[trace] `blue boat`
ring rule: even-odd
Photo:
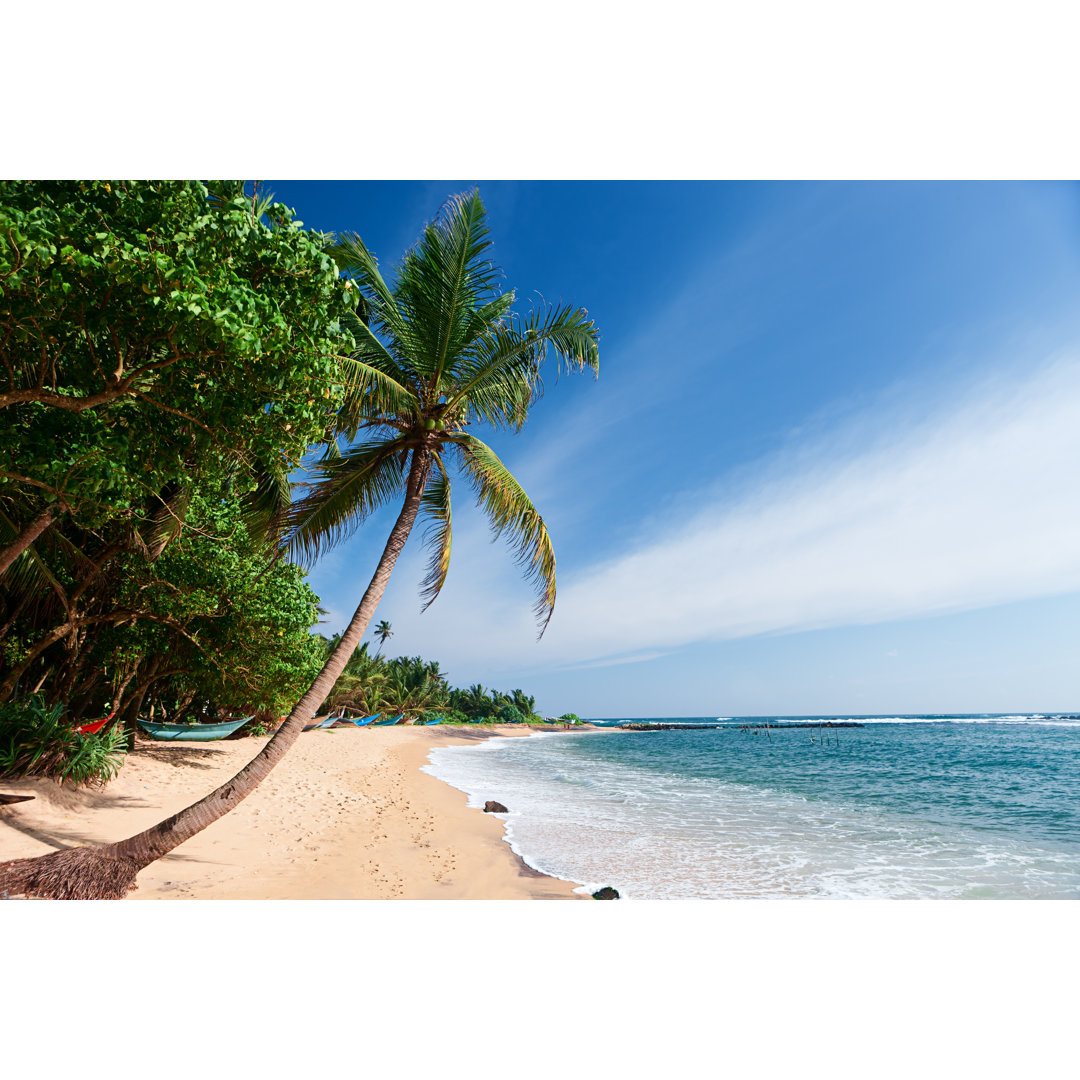
[[[352,723],[359,727],[367,726],[378,720],[381,714],[376,714],[372,716],[360,718],[342,717],[342,719]]]
[[[397,724],[404,718],[404,714],[401,714],[393,718],[385,720],[376,721],[373,726],[392,726]]]
[[[137,724],[154,739],[186,741],[211,741],[221,739],[231,734],[253,718],[254,714],[250,715],[220,723],[204,724],[179,724],[157,723],[138,719]]]
[[[302,730],[305,732],[312,730],[321,729],[330,727],[335,723],[344,718],[332,713],[317,722],[304,726]]]
[[[442,716],[437,718],[423,722],[425,726],[428,726],[440,724],[443,720]]]

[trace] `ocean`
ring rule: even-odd
[[[425,770],[468,794],[471,806],[494,799],[508,806],[507,835],[513,850],[537,870],[595,888],[611,885],[626,899],[835,898],[1080,899],[1080,715],[1033,714],[931,716],[658,718],[652,722],[717,725],[706,730],[555,732],[434,750]],[[776,725],[857,722],[860,727],[776,727]],[[604,728],[648,721],[593,720]]]

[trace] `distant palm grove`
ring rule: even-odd
[[[535,712],[535,698],[518,689],[507,693],[486,689],[478,683],[466,689],[451,688],[437,661],[426,661],[419,657],[400,657],[390,660],[370,654],[368,643],[364,643],[352,656],[326,702],[326,706],[334,711],[347,710],[359,715],[402,714],[418,717],[437,716],[449,722],[473,722],[530,723],[542,720]],[[333,650],[340,637],[325,639],[327,650]]]

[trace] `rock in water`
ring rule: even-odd
[[[616,900],[620,898],[618,891],[611,887],[604,887],[592,894],[592,898],[598,900]]]
[[[507,813],[509,812],[507,807],[496,801],[490,800],[485,803],[484,810],[485,813]]]

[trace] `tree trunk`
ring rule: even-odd
[[[122,712],[117,705],[113,726],[123,724],[128,731],[128,723],[134,725],[150,687],[159,679],[177,673],[178,669],[168,669],[159,675],[163,659],[160,655],[152,658],[149,664],[149,670],[145,673],[143,678],[137,685],[132,697]],[[134,738],[132,734],[128,739],[127,748],[129,752],[134,749]]]
[[[123,699],[128,686],[134,678],[138,671],[140,660],[124,678],[117,689],[114,691],[112,704],[115,711],[119,711]]]
[[[25,527],[20,535],[6,548],[0,551],[0,574],[4,573],[17,557],[23,553],[43,532],[53,524],[60,508],[59,504],[52,504],[47,507]]]
[[[30,648],[26,656],[16,665],[11,670],[0,684],[0,701],[7,700],[13,692],[18,681],[32,664],[46,649],[74,631],[87,624],[110,622],[116,623],[131,618],[129,613],[119,615],[97,616],[81,619],[70,619],[44,636]]]
[[[258,786],[296,741],[304,726],[327,697],[364,634],[385,591],[394,566],[417,518],[431,465],[430,452],[419,448],[413,452],[403,508],[392,530],[373,577],[345,633],[313,683],[266,746],[238,774],[203,799],[140,834],[112,845],[68,849],[31,859],[20,859],[0,865],[0,891],[56,899],[117,899],[135,887],[137,873],[229,812]]]
[[[162,713],[165,718],[164,722],[177,723],[183,722],[183,717],[186,711],[193,701],[196,694],[196,690],[187,690],[175,699],[175,707],[172,711],[167,713],[163,706]]]

